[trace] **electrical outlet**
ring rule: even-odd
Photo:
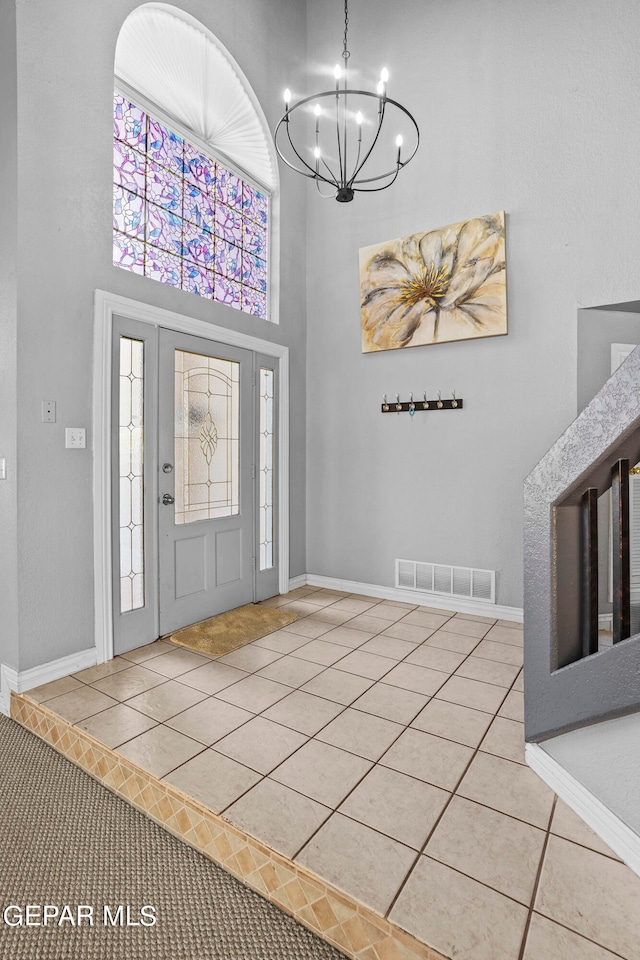
[[[86,432],[85,428],[67,428],[65,430],[65,448],[72,449],[84,449],[86,446]]]
[[[56,423],[56,402],[52,401],[42,400],[42,423]]]

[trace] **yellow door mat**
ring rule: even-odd
[[[165,638],[181,646],[213,656],[221,656],[269,634],[295,621],[298,617],[293,613],[284,611],[280,608],[263,606],[251,603],[176,631]]]

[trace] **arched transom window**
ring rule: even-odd
[[[114,265],[262,318],[269,318],[270,206],[275,177],[270,138],[246,81],[227,53],[202,26],[171,6],[153,3],[137,8],[123,24],[116,53],[116,91],[114,97]],[[137,42],[146,52],[142,59],[134,56]],[[236,97],[236,109],[229,113],[229,96]],[[170,75],[180,71],[181,83]]]

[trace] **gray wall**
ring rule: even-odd
[[[637,53],[640,7],[635,0],[621,0],[605,5],[596,0],[532,3],[528,0],[404,0],[400,5],[371,0],[350,5],[350,62],[372,86],[382,64],[390,68],[389,94],[413,110],[423,135],[419,153],[392,189],[341,205],[308,195],[308,571],[385,585],[393,584],[394,558],[424,559],[497,569],[497,602],[522,605],[522,480],[576,414],[576,308],[637,298],[640,125],[640,67]],[[507,211],[507,268],[509,331],[508,337],[361,355],[359,327],[358,248],[500,210]],[[396,417],[379,413],[382,394],[455,389],[466,405],[463,412]],[[340,56],[341,32],[337,14],[327,20],[323,2],[309,4],[308,50],[315,68],[332,66]]]
[[[2,120],[2,149],[0,153],[0,181],[3,185],[2,228],[0,232],[0,366],[0,456],[5,458],[7,479],[0,481],[0,614],[0,642],[6,651],[6,662],[16,667],[18,660],[18,582],[16,564],[17,545],[16,370],[17,293],[16,276],[17,194],[17,156],[16,141],[17,119],[16,52],[15,3],[7,2],[0,7],[0,116]]]
[[[21,621],[19,664],[2,631],[0,661],[24,669],[91,647],[94,641],[91,434],[85,451],[64,450],[64,426],[91,426],[92,393],[93,293],[99,288],[289,345],[292,364],[292,473],[298,479],[291,496],[291,574],[305,571],[305,388],[305,249],[298,239],[305,229],[304,185],[284,180],[281,213],[281,323],[275,326],[118,269],[111,264],[113,54],[119,29],[127,14],[139,4],[130,0],[88,3],[84,0],[17,0],[18,67],[18,158],[19,162],[18,295],[19,324],[18,373],[19,542],[12,560],[17,570]],[[287,50],[304,58],[305,6],[290,0],[223,0],[213,5],[205,0],[179,0],[178,4],[215,32],[244,70],[265,110],[270,126],[276,121],[288,72]],[[40,423],[40,400],[56,399],[59,419],[54,426]],[[10,98],[11,83],[2,93]]]

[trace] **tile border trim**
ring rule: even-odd
[[[11,692],[11,717],[46,742],[62,755],[172,834],[190,845],[318,935],[352,960],[447,960],[443,956],[388,920],[254,838],[170,784],[160,780],[94,738],[17,691]]]
[[[640,876],[640,837],[619,818],[601,801],[555,759],[546,752],[541,744],[527,743],[525,747],[525,758],[528,765],[583,821],[595,831],[598,835],[623,861],[636,875]]]
[[[391,600],[458,612],[523,623],[523,609],[480,601],[466,600],[458,597],[427,594],[421,592],[312,574],[306,574],[289,580],[289,591],[307,585],[315,587],[368,596],[385,600]]]

